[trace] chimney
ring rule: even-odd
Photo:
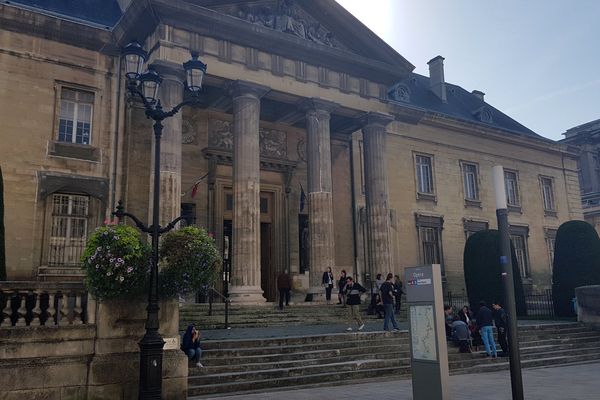
[[[485,93],[478,90],[472,90],[474,91],[470,92],[482,101],[486,101],[484,99]]]
[[[438,55],[438,56],[432,59],[428,63],[429,67],[430,79],[430,90],[439,98],[445,103],[447,102],[446,89],[444,74],[444,68],[443,64],[444,58]]]

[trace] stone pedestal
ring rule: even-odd
[[[247,82],[237,81],[230,88],[233,99],[233,128],[234,144],[233,167],[233,231],[232,280],[229,293],[232,302],[251,303],[266,302],[261,285],[260,240],[260,151],[259,138],[260,98],[267,92],[268,88]]]
[[[133,399],[138,397],[139,369],[140,356],[138,343],[145,331],[144,326],[147,314],[145,300],[141,298],[131,299],[98,301],[96,316],[96,340],[94,354],[89,365],[88,380],[88,399]],[[169,299],[160,301],[160,332],[165,342],[163,357],[163,374],[162,393],[164,399],[187,399],[187,390],[188,361],[186,355],[179,349],[180,339],[178,330],[179,318],[179,308],[176,299]]]
[[[369,113],[364,119],[362,127],[364,148],[365,180],[367,224],[368,258],[368,263],[372,277],[379,273],[385,274],[392,271],[390,247],[390,225],[388,195],[388,185],[385,153],[386,149],[386,127],[392,120],[392,116],[376,113]]]
[[[308,160],[308,197],[310,254],[309,258],[310,280],[309,293],[313,293],[313,300],[323,300],[325,290],[322,286],[322,276],[328,267],[334,267],[335,263],[333,217],[331,167],[330,132],[330,112],[338,106],[336,104],[316,99],[312,99],[304,104],[306,112],[306,124],[308,140],[307,152]]]

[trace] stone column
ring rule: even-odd
[[[260,187],[260,152],[259,137],[260,99],[269,89],[263,86],[241,81],[237,81],[232,84],[230,89],[233,100],[233,135],[234,139],[233,170],[233,227],[232,282],[229,291],[232,302],[254,303],[265,302],[261,285],[260,227],[260,205],[259,201]]]
[[[373,276],[378,273],[386,274],[392,271],[390,245],[390,226],[386,161],[386,126],[394,119],[390,116],[377,113],[369,113],[364,117],[362,131],[363,135],[365,180],[367,227],[368,259],[370,271]]]
[[[182,156],[182,115],[181,111],[175,115],[162,121],[164,126],[161,139],[160,172],[161,187],[160,192],[160,217],[159,222],[161,226],[165,226],[174,219],[180,216],[181,208],[181,178]],[[153,68],[162,76],[163,80],[159,90],[159,97],[163,109],[168,110],[180,103],[183,99],[184,83],[184,72],[182,66],[175,66],[163,61],[153,62]],[[149,205],[149,217],[152,213],[154,157],[151,157],[151,169]],[[147,133],[152,135],[152,145],[154,149],[154,136],[152,131]]]
[[[338,106],[333,103],[316,99],[311,99],[305,103],[307,136],[308,180],[309,239],[310,247],[309,261],[310,283],[309,293],[313,293],[313,300],[316,294],[319,299],[325,294],[322,285],[322,276],[328,267],[335,267],[333,215],[331,169],[330,130],[330,113]]]

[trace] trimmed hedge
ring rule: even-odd
[[[6,269],[5,243],[4,215],[4,203],[3,180],[2,170],[0,166],[0,281],[7,280]]]
[[[559,228],[556,235],[553,269],[553,300],[555,315],[563,317],[575,316],[572,300],[575,296],[575,287],[600,284],[600,239],[594,228],[585,221],[569,221],[562,224]]]
[[[464,276],[470,305],[474,310],[478,310],[478,304],[482,299],[489,305],[496,300],[505,303],[503,286],[501,274],[502,270],[500,263],[499,234],[498,230],[484,230],[471,235],[465,244],[464,255]],[[526,316],[526,306],[521,276],[514,249],[511,244],[511,253],[515,291],[517,316]]]

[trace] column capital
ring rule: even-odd
[[[229,83],[227,90],[232,97],[235,98],[245,96],[250,96],[259,99],[268,93],[271,89],[269,87],[251,82],[241,80],[237,80]]]
[[[150,65],[150,68],[156,71],[164,80],[168,80],[177,82],[184,86],[185,78],[185,72],[181,64],[178,64],[170,61],[164,60],[154,60]]]
[[[390,123],[394,120],[394,117],[390,115],[376,112],[368,112],[359,118],[359,122],[362,128],[362,129],[373,126],[380,126],[384,128]]]
[[[309,98],[304,100],[299,104],[299,108],[308,113],[312,111],[315,112],[320,112],[329,114],[339,107],[339,104],[329,101],[317,98]]]

